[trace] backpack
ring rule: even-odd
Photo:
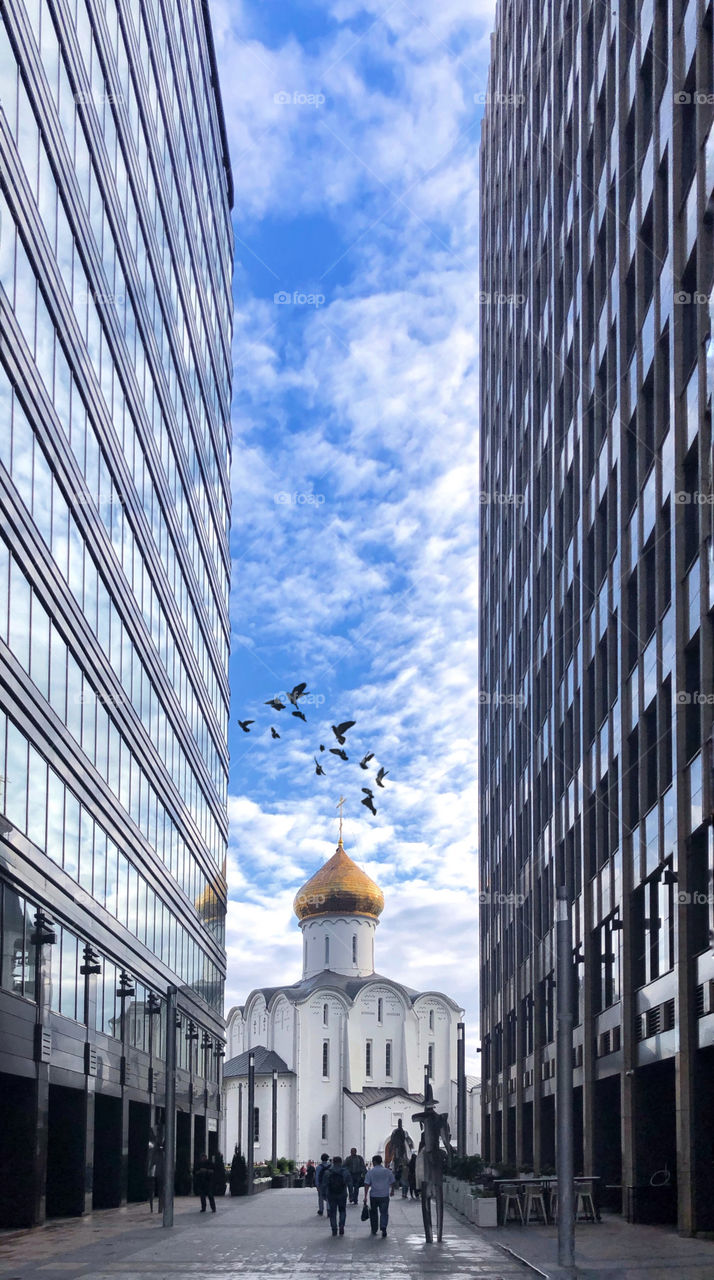
[[[332,1168],[327,1175],[327,1192],[329,1198],[337,1198],[344,1193],[346,1189],[344,1177],[341,1170]]]

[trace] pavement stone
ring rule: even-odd
[[[349,1207],[345,1237],[332,1237],[328,1220],[317,1216],[315,1191],[299,1189],[270,1190],[256,1197],[218,1200],[218,1213],[201,1215],[194,1199],[178,1199],[175,1205],[175,1227],[165,1232],[159,1217],[150,1215],[145,1204],[95,1213],[86,1218],[54,1222],[33,1231],[0,1232],[0,1280],[151,1280],[268,1280],[343,1280],[524,1280],[531,1272],[480,1232],[446,1212],[443,1244],[426,1245],[421,1230],[421,1209],[418,1201],[392,1199],[388,1238],[370,1236],[369,1224],[360,1222],[360,1207]]]

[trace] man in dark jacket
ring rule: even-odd
[[[356,1148],[352,1147],[349,1155],[344,1162],[344,1166],[348,1170],[351,1180],[351,1185],[349,1198],[351,1203],[357,1204],[359,1196],[359,1188],[363,1185],[366,1172],[366,1165],[362,1156],[358,1154]]]
[[[322,1153],[320,1164],[316,1167],[315,1176],[315,1186],[317,1190],[318,1198],[318,1208],[317,1212],[319,1216],[323,1216],[324,1211],[325,1191],[322,1182],[325,1173],[330,1167],[330,1159],[328,1153]]]
[[[328,1214],[333,1236],[338,1235],[338,1210],[339,1212],[339,1234],[344,1236],[344,1231],[346,1216],[347,1195],[352,1185],[350,1174],[343,1164],[341,1157],[335,1156],[328,1171],[323,1174],[322,1181],[328,1204]]]
[[[200,1196],[201,1204],[201,1212],[206,1212],[206,1200],[208,1199],[212,1213],[216,1212],[214,1193],[214,1164],[208,1157],[206,1153],[202,1153],[194,1169],[194,1185],[195,1193]]]

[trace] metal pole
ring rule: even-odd
[[[248,1185],[248,1195],[253,1195],[254,1191],[254,1122],[255,1056],[254,1051],[250,1050],[248,1057],[248,1089],[247,1112],[247,1163]]]
[[[556,911],[556,949],[557,971],[556,994],[557,1039],[556,1088],[556,1157],[558,1188],[558,1264],[574,1275],[574,1176],[573,1153],[573,1007],[572,1003],[573,959],[571,917],[566,886],[559,886],[557,890]]]
[[[277,1069],[273,1069],[272,1076],[272,1140],[271,1161],[274,1171],[276,1170],[277,1160],[277,1128],[278,1106],[278,1074]]]
[[[239,1082],[238,1089],[238,1150],[239,1154],[242,1154],[243,1107],[243,1086],[242,1082]]]
[[[467,1132],[466,1118],[467,1093],[466,1086],[465,1050],[465,1025],[462,1021],[457,1026],[457,1155],[464,1158],[467,1153],[466,1130]]]
[[[174,1188],[176,1153],[176,1011],[177,989],[174,985],[167,988],[166,1066],[165,1103],[165,1128],[163,1186],[163,1227],[170,1227],[174,1226]]]

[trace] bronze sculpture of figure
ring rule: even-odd
[[[421,1192],[422,1212],[426,1243],[433,1243],[431,1200],[435,1200],[436,1214],[437,1241],[441,1244],[443,1233],[443,1174],[444,1170],[439,1140],[443,1138],[448,1160],[453,1154],[447,1113],[437,1113],[432,1088],[428,1084],[423,1112],[414,1114],[411,1119],[420,1121],[422,1133],[417,1159],[416,1180]]]
[[[403,1165],[409,1161],[410,1155],[414,1147],[414,1143],[411,1137],[403,1128],[402,1120],[400,1118],[397,1124],[385,1146],[384,1160],[387,1165],[393,1162],[395,1174]]]

